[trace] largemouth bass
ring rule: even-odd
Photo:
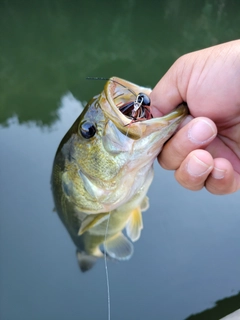
[[[148,199],[146,195],[153,178],[153,161],[159,153],[165,141],[173,135],[181,121],[187,114],[187,106],[183,104],[166,116],[159,118],[152,118],[149,109],[143,100],[152,92],[149,88],[144,88],[122,79],[114,77],[107,81],[103,91],[89,102],[62,140],[57,150],[53,165],[52,178],[52,188],[56,209],[76,246],[79,265],[82,271],[90,269],[98,258],[103,256],[103,251],[113,259],[124,260],[131,258],[133,251],[133,246],[131,242],[139,239],[143,225],[141,212],[148,208]],[[127,238],[122,232],[126,227]]]

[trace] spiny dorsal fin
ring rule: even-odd
[[[129,219],[126,227],[126,231],[128,236],[133,242],[138,240],[141,234],[141,230],[143,229],[143,225],[142,218],[141,210],[139,207],[133,210]]]
[[[109,256],[115,259],[120,260],[129,260],[132,255],[134,250],[132,244],[121,232],[109,239],[107,239],[104,243],[104,248]]]

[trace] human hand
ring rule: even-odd
[[[161,116],[169,112],[183,101],[187,102],[190,114],[181,126],[177,133],[166,143],[158,158],[160,165],[166,169],[176,170],[175,177],[181,185],[191,190],[199,190],[205,186],[208,191],[214,194],[225,194],[232,193],[240,189],[240,40],[237,40],[184,55],[177,60],[158,83],[151,93],[151,109],[153,116]]]

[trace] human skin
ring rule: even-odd
[[[174,170],[177,181],[183,186],[191,190],[199,190],[204,187],[213,194],[225,194],[232,193],[240,189],[240,39],[184,55],[175,62],[151,92],[151,109],[153,116],[161,116],[169,112],[183,101],[187,102],[190,114],[181,126],[177,133],[166,143],[158,158],[160,164],[164,169]]]

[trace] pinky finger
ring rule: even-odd
[[[208,177],[205,183],[205,186],[208,191],[212,193],[217,195],[221,195],[233,193],[240,189],[240,175],[235,171],[234,170],[230,162],[227,160],[223,158],[217,158],[215,159],[214,160],[214,167],[211,173]]]

